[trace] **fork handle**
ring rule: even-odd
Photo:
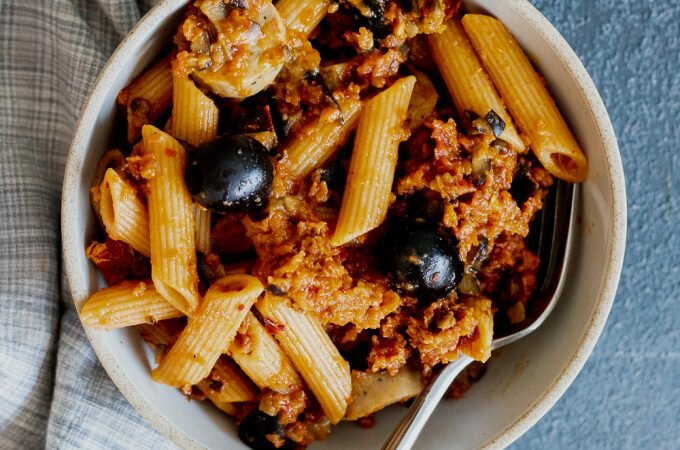
[[[441,399],[447,391],[450,385],[458,375],[474,360],[466,355],[461,355],[458,359],[450,363],[434,376],[415,399],[405,416],[382,447],[382,450],[408,450],[412,448],[420,433]]]

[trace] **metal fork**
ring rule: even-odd
[[[538,277],[544,280],[539,289],[538,294],[532,302],[533,306],[528,312],[528,317],[509,334],[495,338],[491,344],[492,351],[521,339],[536,330],[547,318],[556,305],[564,286],[566,269],[568,265],[573,231],[576,219],[577,186],[559,180],[545,199],[537,236],[537,251],[543,263]],[[406,450],[412,447],[429,418],[455,378],[474,360],[466,355],[461,355],[458,359],[450,363],[432,377],[430,381],[415,399],[408,412],[383,446],[382,450]]]

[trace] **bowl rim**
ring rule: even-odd
[[[608,173],[613,182],[609,186],[612,201],[609,212],[612,220],[609,232],[611,237],[604,274],[606,278],[600,287],[589,323],[574,352],[554,382],[526,408],[526,412],[485,443],[480,448],[501,448],[509,445],[527,431],[550,410],[571,384],[582,368],[592,351],[604,327],[615,297],[623,265],[627,228],[627,203],[623,167],[614,129],[604,104],[591,78],[577,55],[558,31],[528,0],[505,0],[518,16],[535,30],[563,62],[570,76],[574,78],[581,95],[590,108],[589,112],[600,134],[600,139],[603,144]],[[77,253],[83,251],[77,232],[77,219],[68,200],[76,197],[81,168],[87,152],[84,140],[91,134],[109,86],[119,73],[130,47],[142,44],[165,19],[184,5],[187,0],[161,0],[134,26],[118,46],[101,71],[81,113],[67,158],[62,192],[61,213],[62,250],[67,280],[76,307],[75,286],[82,290],[83,280],[76,277]],[[86,335],[103,367],[121,393],[149,424],[174,443],[185,448],[205,448],[171,423],[126,377],[116,361],[109,353],[102,334],[84,328]]]

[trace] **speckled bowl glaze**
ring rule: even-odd
[[[563,297],[549,319],[538,332],[494,355],[484,378],[459,401],[445,401],[438,408],[415,446],[420,449],[493,448],[508,445],[538,421],[556,402],[577,375],[591,352],[602,330],[614,299],[623,261],[626,231],[626,203],[624,177],[617,142],[605,107],[592,81],[574,52],[548,21],[526,0],[470,0],[465,2],[469,11],[483,11],[500,18],[518,39],[542,72],[589,159],[590,167],[588,178],[580,189],[579,222]],[[88,190],[96,163],[107,147],[112,130],[116,94],[168,44],[186,2],[181,0],[163,0],[140,21],[116,50],[99,77],[80,120],[70,152],[64,180],[62,206],[62,231],[65,266],[75,306],[79,309],[90,294],[103,286],[103,281],[85,257],[84,248],[94,234],[95,220],[89,203]],[[85,330],[105,369],[122,393],[150,424],[182,448],[245,448],[238,439],[234,423],[209,405],[187,401],[177,390],[152,382],[149,373],[153,363],[152,354],[133,330],[102,331]],[[406,410],[396,405],[378,414],[376,426],[369,430],[361,430],[353,424],[344,423],[337,427],[329,439],[313,445],[317,449],[378,449]]]

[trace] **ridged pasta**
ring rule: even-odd
[[[223,357],[217,360],[210,374],[206,379],[200,381],[195,385],[219,408],[224,410],[221,406],[225,404],[229,404],[237,402],[248,402],[257,400],[258,392],[254,385],[234,362]]]
[[[103,226],[101,216],[100,197],[100,186],[108,169],[112,168],[116,170],[125,163],[125,157],[119,149],[114,148],[107,151],[100,159],[95,170],[90,189],[90,201],[100,224]]]
[[[150,324],[140,324],[135,327],[140,333],[146,342],[154,346],[165,346],[173,342],[178,337],[185,325],[179,320],[165,320]]]
[[[187,325],[165,356],[158,367],[153,371],[152,376],[155,381],[177,387],[182,387],[195,384],[207,377],[219,357],[229,346],[250,308],[264,288],[257,278],[247,275],[229,275],[217,281],[208,289],[199,309],[189,319]]]
[[[140,137],[142,126],[155,122],[171,105],[173,93],[173,79],[172,75],[170,58],[169,56],[162,59],[148,69],[140,76],[133,81],[129,86],[122,90],[118,97],[118,103],[127,107],[127,120],[128,128],[127,132],[128,142],[132,144]]]
[[[422,389],[421,376],[419,372],[408,368],[404,368],[393,376],[382,373],[352,371],[352,401],[348,407],[345,419],[355,420],[369,415],[389,405],[407,400],[417,395]]]
[[[453,101],[461,117],[465,117],[465,111],[474,112],[478,117],[483,117],[492,109],[505,123],[505,128],[500,137],[512,145],[519,152],[524,152],[525,146],[514,125],[512,118],[506,110],[505,105],[488,76],[463,30],[458,20],[454,18],[447,21],[445,30],[438,34],[427,35],[432,52],[432,56],[446,84]]]
[[[360,100],[353,98],[338,99],[339,110],[335,110],[330,114],[324,114],[316,121],[303,130],[288,144],[284,147],[283,152],[285,156],[281,164],[297,178],[302,178],[307,176],[315,169],[322,166],[331,159],[348,138],[358,122],[362,105]]]
[[[218,359],[209,376],[195,385],[216,407],[233,416],[237,411],[234,402],[256,401],[258,394],[257,389],[248,378],[233,361],[223,356]],[[166,346],[173,343],[182,330],[181,324],[176,321],[164,321],[154,325],[142,324],[137,327],[146,341],[154,345]]]
[[[403,125],[410,99],[416,80],[412,75],[400,79],[387,89],[376,96],[367,103],[359,121],[346,184],[336,227],[331,243],[336,246],[344,244],[364,234],[380,225],[384,219],[389,206],[397,160],[398,146],[407,136]]]
[[[245,337],[247,343],[244,347],[235,342],[231,344],[228,353],[241,368],[260,389],[267,388],[280,393],[285,394],[304,387],[302,381],[291,362],[279,345],[252,313],[248,313],[241,327],[240,331]]]
[[[213,100],[203,93],[192,80],[186,77],[174,76],[173,81],[173,91],[172,134],[175,138],[186,142],[194,146],[200,146],[214,139],[217,135],[219,111]]]
[[[198,282],[192,200],[184,181],[184,175],[187,157],[184,148],[171,136],[150,125],[145,125],[142,131],[145,151],[155,157],[156,173],[148,182],[148,202],[152,273],[152,278],[158,292],[174,306],[189,316],[199,304]]]
[[[196,241],[196,249],[203,254],[207,254],[210,252],[211,244],[211,222],[212,214],[210,210],[199,204],[194,202],[193,205],[193,212]]]
[[[462,24],[474,47],[522,132],[529,140],[529,146],[542,164],[552,175],[570,182],[582,182],[587,175],[588,165],[585,156],[540,77],[519,45],[501,22],[492,17],[474,14],[466,14],[462,20]]]
[[[332,4],[332,0],[281,0],[276,3],[276,8],[285,24],[290,29],[308,35],[321,21],[327,13],[329,8]]]
[[[94,294],[86,301],[81,310],[80,316],[84,326],[90,328],[106,329],[107,330],[147,323],[153,323],[158,321],[183,316],[182,312],[170,305],[155,289],[152,281],[145,281],[125,280],[116,285],[102,289]]]
[[[285,299],[267,294],[256,305],[257,309],[265,317],[283,328],[275,333],[276,338],[312,392],[331,423],[336,423],[342,419],[346,410],[351,391],[351,379],[349,365],[343,358],[319,322],[312,314],[299,311],[293,308]]]
[[[149,219],[146,205],[138,197],[136,189],[126,181],[113,169],[109,167],[100,186],[100,193],[99,202],[102,221],[108,235],[113,239],[127,243],[131,247],[145,256],[150,257],[149,224]]]

